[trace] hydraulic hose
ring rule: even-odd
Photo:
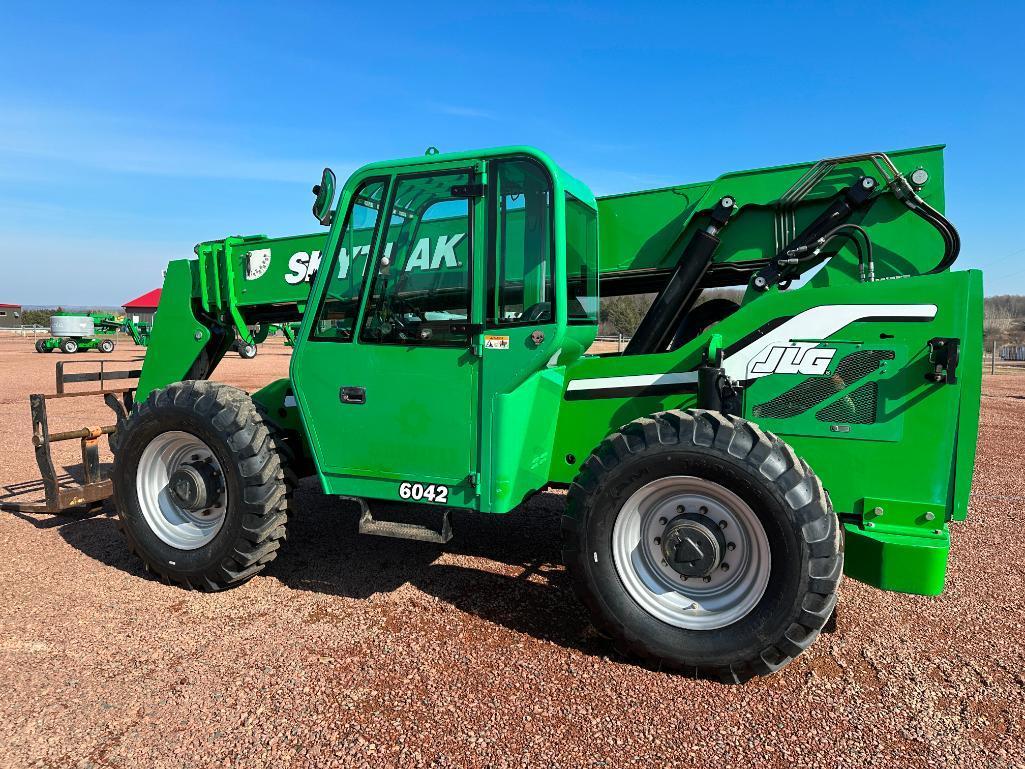
[[[960,251],[960,239],[959,234],[953,224],[937,211],[923,201],[917,206],[910,208],[914,213],[937,229],[943,238],[945,246],[943,257],[937,265],[926,274],[934,274],[948,269],[956,260]]]
[[[954,225],[942,214],[923,200],[903,175],[898,174],[890,183],[895,195],[914,213],[935,228],[941,236],[944,242],[944,253],[939,263],[925,274],[934,274],[948,269],[956,260],[960,251],[960,237]]]
[[[784,265],[788,267],[801,265],[807,262],[814,261],[829,242],[836,238],[844,238],[850,241],[853,245],[857,255],[859,267],[859,276],[862,282],[874,280],[874,263],[871,240],[866,230],[859,225],[851,223],[843,223],[825,233],[813,243],[788,250],[786,255],[791,258],[784,260]],[[854,233],[860,234],[864,242],[864,251],[861,242]]]

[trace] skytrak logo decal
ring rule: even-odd
[[[836,348],[816,348],[805,345],[775,345],[767,348],[751,361],[750,371],[751,375],[784,374],[823,375],[827,373],[828,367],[836,353]]]
[[[403,268],[403,272],[416,272],[431,271],[446,268],[458,268],[462,266],[456,255],[456,249],[467,233],[457,233],[450,235],[440,235],[432,245],[432,238],[427,237],[419,239],[410,253]],[[322,257],[320,251],[294,253],[288,263],[290,272],[285,274],[284,278],[287,283],[294,285],[305,281],[309,282],[320,265]],[[343,279],[347,277],[352,263],[363,261],[363,270],[370,248],[369,244],[354,247],[350,251],[344,247],[339,249],[338,278]],[[390,242],[385,245],[385,256],[390,258],[394,244]]]

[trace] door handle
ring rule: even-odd
[[[342,404],[366,404],[366,391],[364,387],[357,387],[351,386],[349,387],[341,387],[339,393],[339,398]]]

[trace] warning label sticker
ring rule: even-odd
[[[509,350],[510,346],[510,338],[507,336],[485,336],[484,345],[485,349]]]

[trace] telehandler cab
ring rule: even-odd
[[[810,645],[833,614],[842,572],[883,589],[930,595],[942,591],[949,548],[947,524],[966,517],[975,451],[981,380],[982,278],[978,271],[950,271],[960,247],[957,232],[944,216],[942,146],[726,174],[718,180],[600,198],[535,148],[513,147],[375,163],[354,172],[334,201],[334,176],[325,169],[313,212],[330,233],[288,238],[234,237],[197,245],[197,260],[170,263],[134,405],[112,435],[114,498],[127,542],[153,572],[188,587],[219,591],[260,573],[284,541],[294,478],[315,473],[324,492],[360,501],[360,532],[444,543],[452,536],[449,509],[504,514],[544,488],[568,488],[562,550],[576,589],[598,625],[625,653],[665,667],[736,681],[777,670]],[[208,379],[235,339],[258,343],[272,324],[299,322],[288,376],[252,394]],[[648,313],[623,353],[589,354],[600,320],[599,296],[656,293]],[[441,530],[374,517],[377,500],[400,500],[442,508]],[[744,285],[743,301],[695,303],[703,289]]]

